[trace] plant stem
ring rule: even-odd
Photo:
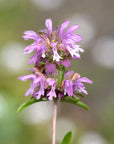
[[[57,110],[57,100],[54,100],[54,107],[53,116],[53,120],[52,133],[52,144],[55,144],[55,140],[56,130],[56,124]]]

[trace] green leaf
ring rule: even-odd
[[[62,66],[59,66],[57,67],[58,71],[58,80],[60,87],[64,78],[65,71],[65,67],[61,65]]]
[[[79,101],[75,104],[87,110],[89,110],[89,107],[87,105],[80,101]]]
[[[65,103],[69,103],[77,105],[87,110],[89,110],[88,106],[79,100],[81,99],[77,97],[75,98],[70,96],[66,96],[64,97],[60,100],[60,101],[64,103],[67,102]]]
[[[31,98],[31,99],[23,104],[17,109],[17,114],[19,112],[30,105],[34,103],[43,101],[47,101],[47,100],[42,98],[38,100],[34,98]]]
[[[67,133],[64,137],[61,144],[70,144],[72,135],[72,132],[71,131]]]
[[[66,96],[62,98],[61,101],[62,102],[64,103],[65,102],[73,104],[77,104],[77,102],[81,99],[77,97],[75,98],[71,96]]]

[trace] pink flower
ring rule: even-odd
[[[47,95],[49,100],[53,100],[53,97],[57,97],[55,90],[56,88],[56,82],[54,78],[53,79],[49,78],[47,80],[48,85],[51,86],[51,90],[49,91]]]
[[[87,95],[88,94],[86,90],[85,91],[85,87],[83,83],[87,83],[92,84],[92,81],[89,79],[85,77],[80,77],[80,74],[76,73],[73,75],[74,72],[72,71],[68,71],[65,75],[64,80],[65,78],[63,86],[64,91],[64,95],[66,95],[66,94],[70,96],[74,96],[75,91],[76,92],[83,93]]]
[[[47,59],[51,61],[59,62],[65,66],[68,67],[70,66],[70,62],[68,60],[70,58],[80,59],[80,55],[79,52],[83,52],[84,50],[79,47],[80,46],[75,43],[82,41],[82,37],[80,35],[74,34],[75,30],[80,27],[77,25],[71,26],[70,28],[66,30],[70,22],[69,20],[68,20],[61,24],[61,26],[55,27],[52,26],[52,20],[50,19],[46,19],[45,23],[46,27],[46,29],[40,30],[42,31],[37,34],[33,31],[28,31],[24,32],[24,34],[23,38],[26,40],[33,39],[34,41],[34,43],[24,49],[25,52],[23,53],[27,54],[32,52],[35,51],[35,54],[32,56],[30,62],[29,60],[29,65],[32,61],[35,65],[39,59],[43,58],[43,60]],[[65,62],[66,58],[68,63],[68,66],[66,62]]]

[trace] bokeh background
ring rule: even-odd
[[[23,54],[23,48],[33,41],[24,41],[22,38],[23,32],[27,30],[33,30],[37,32],[44,27],[45,18],[52,18],[54,24],[60,20],[62,22],[68,19],[71,21],[71,25],[76,24],[80,24],[80,29],[76,32],[84,37],[81,43],[81,47],[86,50],[81,56],[83,60],[77,60],[72,62],[72,69],[77,72],[81,73],[82,76],[86,76],[93,80],[93,85],[87,85],[87,89],[89,94],[83,101],[90,107],[89,111],[84,110],[74,105],[68,104],[63,104],[59,103],[58,108],[57,131],[57,144],[60,144],[61,140],[67,131],[72,130],[73,132],[72,144],[114,144],[114,78],[114,20],[113,16],[114,14],[114,0],[0,0],[0,144],[51,144],[51,128],[53,109],[53,105],[51,102],[35,104],[25,109],[17,115],[16,111],[20,104],[28,100],[24,95],[26,90],[29,86],[30,82],[22,82],[16,79],[20,76],[29,73],[28,69],[32,67],[27,65],[27,61],[30,56]]]

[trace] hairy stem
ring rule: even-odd
[[[54,103],[54,107],[53,116],[53,120],[52,133],[52,144],[55,144],[55,140],[56,132],[56,124],[57,110],[57,100],[55,100]]]

